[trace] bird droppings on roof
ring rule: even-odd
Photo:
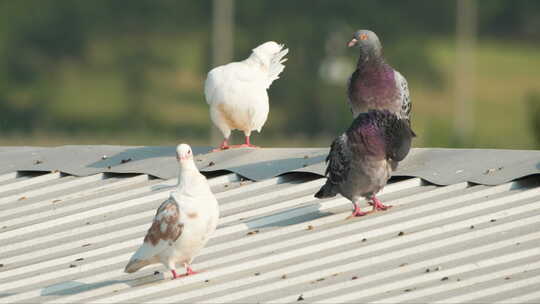
[[[29,302],[53,303],[86,302],[100,303],[257,302],[296,302],[300,296],[307,302],[448,302],[457,303],[480,302],[539,302],[537,287],[540,282],[540,177],[532,175],[492,186],[463,182],[440,187],[415,177],[393,178],[380,194],[382,199],[394,205],[392,209],[345,221],[350,212],[350,202],[340,196],[318,201],[312,195],[326,181],[318,175],[292,173],[259,181],[245,181],[241,187],[241,176],[223,171],[209,174],[209,182],[219,202],[222,213],[218,228],[193,265],[199,274],[174,280],[161,274],[166,269],[160,265],[152,265],[133,274],[123,274],[123,268],[145,234],[158,206],[176,183],[176,179],[157,179],[143,173],[125,174],[97,173],[79,177],[63,173],[15,171],[0,174],[0,221],[5,228],[0,231],[0,242],[10,245],[0,247],[0,301],[6,303]],[[107,151],[95,151],[100,154],[115,155]],[[62,204],[50,204],[60,198]],[[137,160],[124,165],[138,164]],[[370,208],[364,201],[361,207]]]
[[[127,158],[125,159],[121,159],[120,163],[123,164],[127,163],[133,160],[132,158]]]

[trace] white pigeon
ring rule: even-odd
[[[206,244],[210,236],[215,230],[218,222],[219,214],[218,203],[210,188],[206,179],[199,171],[194,163],[192,150],[188,144],[179,144],[176,150],[176,156],[179,163],[179,173],[177,189],[172,191],[169,198],[163,202],[157,210],[152,224],[145,237],[142,245],[133,255],[125,268],[125,272],[132,273],[147,265],[160,262],[172,272],[174,278],[180,277],[176,272],[176,264],[182,264],[186,269],[187,275],[195,274],[190,265],[194,258]]]
[[[255,147],[250,142],[250,135],[253,130],[260,131],[267,119],[269,111],[269,100],[267,90],[274,80],[278,79],[280,74],[286,67],[282,64],[288,59],[281,59],[288,53],[288,49],[283,49],[284,46],[273,41],[269,41],[262,44],[253,49],[251,55],[245,60],[238,62],[234,62],[214,68],[208,74],[205,84],[205,98],[210,107],[211,120],[223,134],[224,140],[218,150],[230,148],[228,141],[232,130],[242,130],[245,135],[245,143],[239,147]]]

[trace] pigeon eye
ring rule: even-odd
[[[360,40],[367,40],[368,38],[367,34],[361,34],[360,36]]]
[[[191,152],[189,149],[187,153],[189,154],[187,155],[191,154]]]

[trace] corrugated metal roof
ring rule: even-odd
[[[16,171],[56,171],[77,176],[87,176],[102,173],[135,174],[146,174],[165,179],[176,178],[177,166],[175,158],[175,147],[149,146],[145,147],[129,146],[62,146],[48,148],[12,147],[0,148],[0,174]],[[402,161],[393,175],[403,177],[418,177],[438,185],[449,185],[465,181],[487,185],[496,185],[508,182],[517,178],[540,174],[540,151],[530,150],[470,149],[428,148],[412,148],[407,157]],[[266,148],[258,149],[242,148],[225,150],[218,153],[207,153],[211,147],[193,147],[197,167],[203,172],[229,171],[255,181],[263,180],[281,175],[288,172],[313,173],[323,177],[326,168],[325,161],[329,148]]]
[[[381,200],[394,206],[391,210],[353,219],[347,219],[352,205],[342,197],[318,201],[312,195],[325,181],[317,176],[295,173],[256,182],[242,180],[237,174],[221,174],[208,179],[221,205],[220,227],[192,266],[200,274],[175,280],[159,265],[149,266],[134,274],[123,274],[123,269],[132,252],[139,246],[158,205],[166,198],[176,179],[162,180],[143,174],[115,174],[103,173],[80,177],[58,173],[14,172],[0,175],[0,286],[0,303],[28,302],[57,303],[85,302],[108,303],[137,302],[164,303],[191,302],[295,302],[302,299],[308,302],[473,302],[536,303],[540,301],[540,177],[533,176],[495,186],[479,185],[465,182],[447,186],[436,186],[417,178],[405,178],[392,181],[380,195]]]

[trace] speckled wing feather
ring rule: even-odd
[[[410,122],[411,117],[412,103],[410,97],[408,85],[407,81],[404,76],[403,76],[397,71],[395,71],[395,76],[396,84],[398,87],[400,91],[401,95],[401,117],[405,118]]]
[[[155,246],[161,241],[165,242],[172,241],[176,241],[181,235],[183,228],[183,223],[180,222],[180,213],[178,204],[172,196],[161,204],[156,213],[152,225],[144,239],[144,242],[147,242]]]
[[[153,262],[154,259],[180,237],[182,233],[184,224],[181,221],[181,216],[179,206],[173,196],[171,196],[161,204],[157,211],[152,224],[145,237],[142,245],[132,257],[126,267],[126,272],[131,273]]]

